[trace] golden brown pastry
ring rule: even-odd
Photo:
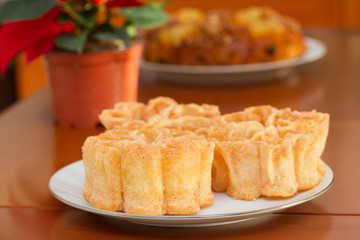
[[[313,188],[320,182],[325,170],[325,164],[320,158],[325,146],[328,133],[329,123],[329,114],[321,113],[315,111],[307,112],[303,112],[293,111],[288,108],[280,110],[270,106],[257,106],[244,109],[243,113],[241,112],[226,114],[221,117],[222,122],[229,124],[230,122],[240,123],[252,121],[257,121],[265,127],[263,135],[259,134],[254,138],[261,139],[261,151],[262,177],[267,176],[267,179],[264,178],[262,195],[269,196],[280,196],[284,197],[293,195],[298,191],[307,190]],[[275,161],[278,165],[277,168],[283,169],[281,173],[276,173],[277,169],[274,165]],[[218,162],[215,154],[214,164]],[[286,186],[281,187],[280,184],[288,184],[287,188]],[[282,156],[282,158],[273,158],[277,156]],[[287,175],[292,172],[296,175]],[[274,154],[281,151],[281,154]],[[252,128],[247,128],[249,132]],[[271,173],[268,169],[272,169]]]
[[[270,8],[258,7],[252,7],[250,8],[232,11],[212,10],[205,12],[195,9],[188,8],[182,9],[172,15],[169,21],[164,26],[148,32],[145,37],[144,58],[148,61],[161,63],[191,65],[224,65],[265,62],[294,58],[303,54],[306,49],[302,32],[299,24],[291,18],[283,16]]]
[[[292,111],[289,109],[283,109],[272,115],[267,121],[266,125],[274,125],[278,130],[280,135],[283,136],[289,133],[298,134],[298,138],[295,147],[295,167],[298,186],[299,190],[306,190],[314,187],[320,182],[321,178],[325,171],[323,162],[320,158],[324,150],[328,133],[329,123],[329,114],[320,113],[315,111],[307,112],[302,112]]]
[[[263,196],[289,197],[297,193],[298,185],[295,173],[296,169],[295,162],[294,147],[298,136],[294,134],[289,133],[282,137],[279,136],[276,128],[272,126],[265,128],[265,133],[261,143],[261,175],[263,187],[261,192]]]
[[[193,117],[211,118],[220,116],[220,112],[218,106],[206,104],[199,105],[194,103],[186,104],[178,104],[174,99],[167,97],[158,97],[149,100],[147,104],[128,102],[130,103],[122,103],[116,104],[114,108],[103,110],[99,117],[101,122],[107,129],[120,128],[124,128],[133,130],[137,129],[154,127],[152,126],[174,125],[165,121],[169,119],[179,119],[183,117],[189,117],[189,120],[195,124],[195,120],[190,120]]]
[[[208,137],[215,142],[216,146],[215,148],[212,175],[212,188],[216,191],[226,191],[228,195],[236,199],[252,200],[258,198],[261,194],[262,188],[260,178],[260,141],[251,139],[256,135],[263,132],[264,127],[260,123],[253,121],[247,121],[247,122],[219,124],[211,127],[208,132]]]
[[[156,215],[171,214],[195,214],[201,207],[211,204],[213,197],[211,189],[215,191],[224,191],[234,199],[253,200],[262,196],[273,197],[289,197],[301,191],[313,188],[320,182],[325,170],[325,164],[320,158],[325,147],[329,125],[329,115],[315,111],[307,112],[292,111],[290,108],[280,109],[270,106],[257,106],[246,108],[242,111],[221,115],[217,105],[180,104],[171,98],[159,97],[149,100],[148,104],[136,103],[119,103],[112,109],[104,110],[100,116],[101,121],[108,130],[101,134],[87,139],[83,147],[83,154],[86,178],[84,186],[84,198],[96,208],[113,211],[122,211],[128,213]]]
[[[145,105],[141,103],[135,102],[122,102],[115,105],[113,109],[107,109],[103,110],[99,116],[100,121],[104,126],[104,127],[108,129],[112,129],[116,126],[120,126],[125,125],[126,128],[129,123],[125,120],[134,120],[129,127],[130,128],[135,130],[144,127],[145,123],[142,119],[142,112],[144,111]]]
[[[178,129],[187,130],[195,132],[202,129],[207,129],[211,126],[215,124],[219,119],[220,118],[209,118],[198,116],[186,116],[182,117],[173,119],[165,119],[161,120],[154,124],[153,125],[154,128],[173,128]]]
[[[87,139],[83,147],[83,155],[86,177],[83,194],[85,199],[96,208],[112,211],[122,211],[128,213],[153,215],[174,214],[193,214],[199,211],[201,207],[211,204],[213,197],[211,190],[211,168],[213,157],[214,144],[191,132],[173,129],[158,129],[154,128],[134,131],[119,129],[109,130],[102,134]]]

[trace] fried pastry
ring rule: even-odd
[[[128,124],[125,120],[135,120],[140,121],[135,124],[132,124],[131,130],[132,129],[136,129],[139,124],[141,125],[146,122],[142,122],[141,123],[142,119],[141,115],[144,110],[145,106],[144,104],[136,102],[122,102],[116,104],[113,109],[107,109],[103,110],[99,116],[100,121],[104,126],[105,128],[110,129],[114,128],[116,126],[120,126]]]
[[[216,146],[214,155],[212,187],[216,191],[226,191],[228,195],[236,199],[249,200],[256,199],[261,196],[282,197],[286,197],[294,195],[297,191],[297,183],[295,173],[294,146],[298,136],[290,133],[283,137],[279,136],[276,128],[274,126],[266,128],[257,121],[245,121],[247,122],[229,123],[224,125],[211,127],[209,136],[215,138]]]
[[[158,127],[161,125],[169,125],[173,126],[177,121],[175,121],[173,125],[168,119],[178,119],[184,117],[197,117],[212,118],[220,116],[220,112],[218,106],[206,104],[199,105],[194,103],[186,104],[178,104],[174,99],[167,97],[158,97],[149,100],[147,104],[145,105],[141,103],[119,103],[115,105],[114,109],[109,109],[103,110],[99,117],[101,122],[107,129],[120,128],[126,128],[130,130],[153,127]],[[181,119],[177,122],[181,122]]]
[[[272,197],[289,197],[294,195],[298,189],[298,185],[295,172],[296,171],[294,149],[295,144],[298,137],[296,134],[287,133],[284,137],[280,137],[276,128],[272,126],[265,128],[265,133],[261,142],[261,175],[263,187],[262,190],[262,195]]]
[[[147,122],[155,122],[159,119],[169,118],[170,112],[177,104],[177,103],[174,99],[167,97],[156,97],[158,98],[151,99],[149,100],[147,105],[145,107],[143,113],[142,111],[141,119]]]
[[[252,200],[258,198],[261,194],[260,169],[260,141],[252,140],[252,138],[263,131],[264,127],[259,123],[255,121],[243,122],[221,123],[210,128],[208,132],[208,137],[213,140],[216,144],[214,155],[212,174],[212,188],[216,191],[225,191],[234,198],[239,199]]]
[[[237,122],[252,121],[256,121],[260,123],[265,126],[267,124],[265,124],[269,117],[278,111],[278,109],[268,105],[263,105],[261,106],[257,106],[245,108],[244,111],[241,111],[222,115],[222,121],[227,122]]]
[[[171,114],[170,118],[179,118],[185,116],[197,116],[209,118],[220,116],[220,114],[219,107],[214,105],[205,104],[199,105],[197,104],[192,103],[188,104],[179,104],[176,106],[174,108],[171,112]]]
[[[96,208],[114,211],[123,211],[123,206],[122,185],[121,170],[120,153],[116,145],[117,141],[105,137],[101,136],[91,137],[87,138],[83,146],[83,154],[85,174],[85,178],[83,194],[84,198]]]
[[[296,176],[299,190],[306,190],[314,187],[319,183],[324,172],[324,164],[320,158],[325,146],[328,133],[329,123],[329,114],[320,113],[315,111],[307,112],[302,112],[292,111],[289,109],[283,109],[274,114],[268,119],[266,124],[276,126],[281,136],[291,133],[299,135],[295,147],[295,164]]]
[[[96,208],[113,211],[122,211],[128,213],[153,215],[174,214],[193,214],[199,211],[201,207],[211,204],[213,197],[211,190],[211,168],[213,157],[214,144],[191,132],[173,129],[157,129],[153,128],[133,131],[122,129],[109,130],[102,134],[86,139],[83,148],[83,155],[86,178],[83,191],[84,198]]]
[[[238,123],[251,121],[256,121],[264,125],[265,130],[262,136],[261,150],[262,176],[267,177],[262,180],[264,187],[262,195],[267,196],[280,196],[284,197],[292,195],[298,191],[307,190],[316,186],[320,181],[325,171],[325,166],[320,157],[325,147],[329,124],[329,115],[315,111],[307,112],[301,112],[293,111],[289,108],[283,109],[279,109],[269,106],[256,106],[248,108],[241,112],[226,114],[221,117],[221,120],[226,123],[236,122]],[[274,163],[277,163],[279,168],[284,169],[278,172]],[[218,162],[215,157],[214,163]],[[260,133],[257,138],[261,135]]]
[[[289,108],[281,109],[265,105],[246,108],[242,111],[221,115],[218,106],[205,104],[180,104],[167,96],[150,99],[147,104],[137,103],[117,103],[113,109],[104,110],[99,117],[107,130],[100,135],[88,138],[83,145],[83,155],[85,170],[84,198],[96,208],[113,211],[122,211],[128,213],[153,215],[176,214],[193,214],[199,211],[201,207],[211,204],[214,198],[212,191],[224,191],[234,199],[253,200],[262,196],[271,197],[289,197],[301,191],[313,188],[320,182],[325,170],[325,163],[320,159],[325,147],[329,125],[329,115],[315,111],[307,112],[293,111]]]
[[[218,121],[218,118],[209,118],[197,116],[186,116],[182,117],[173,119],[165,119],[161,120],[154,124],[153,125],[152,127],[157,128],[171,128],[178,129],[187,130],[195,132],[200,129],[207,129],[211,126],[215,124],[216,121]]]

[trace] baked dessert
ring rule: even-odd
[[[85,178],[83,197],[96,208],[112,211],[121,211],[128,213],[153,215],[174,214],[193,214],[199,211],[201,207],[209,205],[213,200],[211,189],[211,168],[213,157],[214,144],[191,132],[182,130],[153,128],[149,129],[131,131],[123,129],[109,130],[102,134],[86,139],[83,148],[83,155],[86,179]]]
[[[148,31],[145,35],[144,57],[147,61],[160,63],[190,65],[228,65],[265,62],[295,58],[303,54],[306,49],[302,32],[300,25],[294,20],[288,17],[284,16],[269,8],[259,7],[251,7],[251,8],[229,11],[213,10],[205,12],[195,9],[188,8],[180,10],[172,15],[169,21],[163,26],[153,30]]]

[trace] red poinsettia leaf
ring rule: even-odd
[[[29,62],[30,62],[40,56],[49,52],[55,48],[56,47],[53,41],[53,39],[52,35],[47,34],[38,39],[31,45],[24,49],[26,57],[26,61]]]
[[[56,23],[61,27],[61,33],[73,33],[74,31],[74,27],[73,23],[69,22],[61,24]]]
[[[4,73],[7,66],[10,62],[18,53],[27,48],[32,44],[38,40],[48,30],[50,25],[54,22],[56,18],[60,13],[59,9],[56,6],[47,13],[41,17],[33,20],[20,21],[8,23],[1,26],[0,31],[0,45],[2,49],[0,55],[0,72]]]
[[[54,42],[54,39],[59,35],[63,33],[71,33],[74,31],[74,27],[72,23],[68,23],[60,24],[55,22],[50,25],[48,30],[45,32],[46,33],[30,45],[25,49],[24,48],[27,62],[29,62],[44,54],[45,54],[56,48],[56,46]]]
[[[144,4],[136,0],[109,0],[104,4],[108,7],[130,7],[141,6]]]

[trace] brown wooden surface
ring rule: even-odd
[[[300,68],[288,79],[248,85],[208,87],[179,85],[160,82],[152,72],[142,71],[140,75],[139,100],[144,101],[160,95],[166,95],[185,103],[193,102],[218,104],[223,113],[240,110],[249,105],[269,104],[279,107],[290,107],[300,110],[310,110],[314,108],[331,114],[330,132],[323,158],[335,173],[335,182],[327,193],[309,202],[254,221],[219,227],[192,229],[178,229],[143,226],[125,222],[119,222],[71,208],[61,203],[52,197],[48,189],[48,181],[52,174],[62,167],[81,158],[81,146],[87,136],[100,133],[104,129],[70,129],[57,127],[53,122],[48,88],[44,89],[24,101],[18,103],[4,112],[0,116],[0,239],[140,239],[144,238],[177,239],[237,239],[243,237],[249,239],[271,238],[280,239],[302,239],[309,237],[317,239],[360,239],[360,112],[358,107],[360,102],[360,30],[338,30],[308,29],[307,34],[323,41],[328,47],[328,54],[320,61]]]

